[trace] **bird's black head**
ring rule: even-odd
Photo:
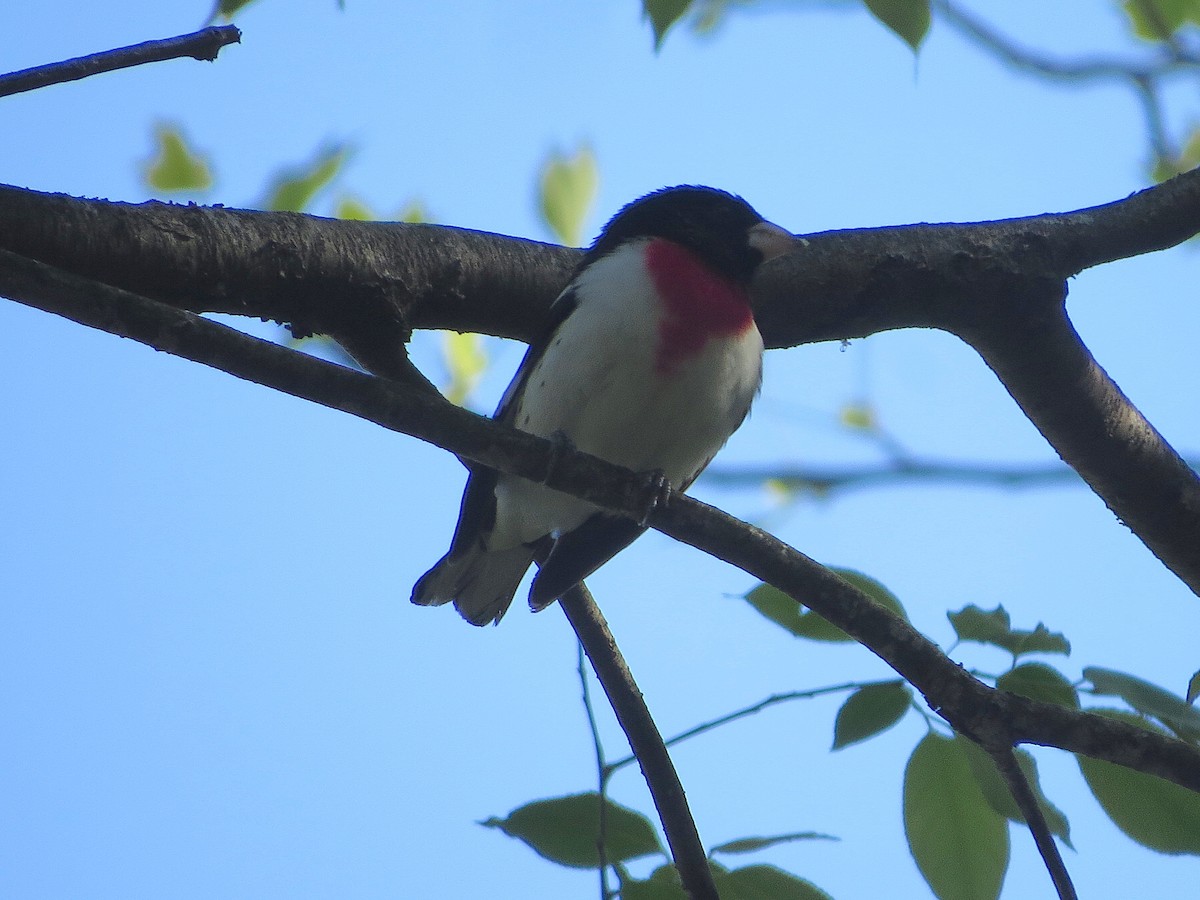
[[[627,241],[640,238],[653,237],[669,240],[693,252],[716,272],[740,284],[748,284],[755,269],[767,255],[757,241],[752,241],[751,229],[765,220],[742,198],[713,188],[698,186],[679,186],[661,189],[632,202],[620,210],[605,227],[583,260],[583,266],[611,252]]]

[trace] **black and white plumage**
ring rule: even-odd
[[[763,345],[746,294],[757,265],[794,247],[794,236],[761,218],[743,199],[711,188],[684,186],[657,191],[624,207],[606,226],[551,309],[550,324],[542,338],[531,345],[494,417],[536,436],[565,438],[578,449],[638,472],[660,471],[676,489],[686,489],[745,418],[761,381]],[[541,485],[479,467],[469,476],[451,549],[414,587],[412,601],[425,606],[453,602],[464,618],[476,625],[499,621],[534,558],[544,558],[529,595],[532,609],[543,609],[643,533],[642,525]]]

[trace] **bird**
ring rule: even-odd
[[[531,345],[493,416],[497,421],[633,470],[664,478],[673,489],[685,491],[744,420],[761,385],[763,346],[749,299],[749,285],[760,264],[794,249],[798,238],[763,218],[742,198],[708,186],[682,185],[658,190],[625,205],[604,227],[551,307],[547,327]],[[470,469],[450,550],[413,586],[412,603],[429,606],[452,602],[463,618],[474,625],[498,624],[533,562],[540,564],[528,597],[534,612],[550,605],[639,536],[646,525],[539,484],[478,466]]]

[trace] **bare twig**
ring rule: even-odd
[[[1096,56],[1073,58],[1057,57],[1023,46],[951,0],[933,0],[931,6],[940,18],[995,54],[1009,65],[1046,77],[1072,82],[1095,81],[1126,81],[1132,78],[1160,76],[1195,70],[1200,66],[1200,60],[1177,49],[1168,54],[1158,54],[1148,59]]]
[[[156,40],[35,67],[0,76],[0,97],[6,96],[133,66],[185,57],[208,61],[215,60],[221,48],[229,44],[240,42],[241,31],[233,25],[207,27],[193,33],[160,40]]]
[[[737,466],[710,466],[701,476],[702,482],[722,487],[743,488],[760,486],[769,481],[793,490],[810,491],[824,497],[840,491],[917,483],[940,483],[982,485],[1004,488],[1036,488],[1060,484],[1065,485],[1081,483],[1077,472],[1063,464],[1031,465],[1013,465],[952,462],[907,458],[871,465],[847,467],[803,467],[788,463]]]
[[[985,748],[991,757],[1020,810],[1035,841],[1037,848],[1050,875],[1060,900],[1077,900],[1077,894],[1040,805],[1024,772],[1021,768],[1010,744],[996,749]]]
[[[601,900],[609,898],[607,847],[607,785],[610,775],[610,769],[606,762],[605,755],[591,698],[586,665],[586,651],[581,641],[578,645],[577,670],[580,680],[582,700],[592,739],[597,769],[598,821],[597,847],[600,890]]]
[[[683,788],[660,733],[601,613],[585,586],[581,584],[571,589],[560,601],[564,611],[586,652],[599,680],[641,766],[664,828],[669,846],[684,887],[693,900],[719,900],[705,851],[687,803]]]
[[[852,682],[807,690],[774,694],[756,703],[700,724],[684,731],[666,740],[666,746],[670,747],[715,729],[726,724],[751,716],[775,705],[801,699],[811,699],[833,693],[839,693],[883,682]],[[636,761],[636,756],[630,755],[614,761],[608,767],[609,771],[613,772]]]
[[[1180,74],[1194,74],[1200,66],[1200,58],[1163,32],[1164,49],[1148,58],[1097,56],[1070,58],[1058,57],[1023,46],[951,0],[933,0],[932,6],[940,19],[961,32],[969,39],[1013,68],[1026,71],[1044,79],[1076,84],[1101,82],[1125,84],[1133,91],[1142,109],[1152,150],[1159,159],[1174,159],[1178,149],[1168,135],[1164,123],[1162,92],[1165,80]],[[1158,15],[1154,4],[1142,4],[1144,15]]]

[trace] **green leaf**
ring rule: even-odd
[[[838,576],[867,595],[871,600],[889,610],[902,618],[907,619],[907,614],[898,598],[879,582],[863,573],[849,569],[834,567],[828,567]],[[809,611],[801,615],[801,624],[796,632],[798,636],[810,639],[831,642],[852,641],[850,636],[816,612]]]
[[[456,405],[463,405],[477,385],[480,377],[487,367],[487,355],[483,348],[482,336],[473,333],[444,332],[442,347],[443,361],[450,380],[443,390],[446,398]]]
[[[1197,671],[1189,681],[1186,695],[1186,699],[1189,704],[1194,703],[1198,696],[1200,696],[1200,671]]]
[[[873,406],[865,402],[845,404],[839,412],[838,418],[841,424],[849,429],[868,432],[872,432],[878,430],[878,420],[876,412]]]
[[[1136,35],[1149,41],[1162,41],[1168,39],[1186,23],[1200,24],[1200,2],[1196,0],[1125,0],[1123,8]]]
[[[782,505],[791,502],[798,492],[796,488],[788,481],[777,478],[769,478],[762,482],[762,488],[773,502]]]
[[[1192,130],[1193,131],[1184,145],[1179,158],[1180,171],[1188,171],[1200,164],[1200,125]]]
[[[1200,855],[1200,795],[1166,780],[1107,762],[1077,755],[1077,761],[1090,789],[1114,824],[1135,842],[1162,853]],[[1134,715],[1123,711],[1094,709],[1089,711],[1162,733]]]
[[[853,640],[850,636],[816,612],[805,610],[792,598],[770,585],[761,584],[744,596],[750,605],[766,618],[798,637],[827,642],[848,642]],[[880,583],[871,578],[856,571],[831,567],[831,571],[866,594],[874,601],[887,608],[903,618],[907,618],[906,613],[898,599]]]
[[[583,226],[595,200],[598,184],[598,172],[595,157],[588,147],[580,147],[571,157],[558,153],[552,154],[543,165],[540,178],[539,205],[544,222],[558,241],[569,246],[579,246],[582,242]]]
[[[334,214],[337,219],[360,221],[375,221],[380,218],[369,206],[366,202],[352,195],[344,195],[337,203]],[[422,203],[418,200],[410,200],[392,217],[392,221],[414,224],[423,223],[430,221],[428,212]]]
[[[397,221],[409,224],[417,224],[431,222],[431,217],[429,211],[421,201],[415,199],[409,201],[401,210],[396,219]]]
[[[771,865],[755,865],[720,873],[714,872],[714,879],[721,900],[831,900],[830,896],[810,882]]]
[[[374,221],[376,217],[370,208],[364,201],[352,196],[345,196],[340,199],[335,207],[334,215],[337,219],[353,221]]]
[[[1091,681],[1096,694],[1120,697],[1136,710],[1158,719],[1185,740],[1194,741],[1200,740],[1200,711],[1183,699],[1158,686],[1128,674],[1100,667],[1088,667],[1083,670],[1084,677]]]
[[[997,900],[1009,860],[1009,838],[1006,820],[994,810],[984,797],[965,753],[957,741],[930,733],[917,745],[906,767],[903,803],[906,835],[912,854],[928,884],[940,900]]]
[[[903,619],[907,620],[907,614],[898,598],[882,584],[878,581],[856,570],[830,566],[831,571],[864,593],[876,603],[888,609]]]
[[[754,0],[707,0],[696,10],[696,14],[690,25],[695,34],[706,35],[714,33],[727,19],[732,9],[749,5]]]
[[[692,0],[643,0],[643,16],[650,21],[654,35],[654,48],[656,52],[662,47],[667,31],[687,12]]]
[[[1058,653],[1069,656],[1070,644],[1061,633],[1051,632],[1040,622],[1033,631],[1012,630],[1009,615],[1002,605],[989,613],[974,605],[970,605],[957,612],[948,612],[948,617],[960,641],[970,641],[998,646],[1010,652],[1014,657],[1029,653]]]
[[[908,44],[915,54],[930,29],[931,19],[929,0],[864,0],[866,7],[878,20]]]
[[[349,148],[344,145],[336,145],[321,150],[311,162],[306,165],[283,171],[272,180],[263,208],[268,210],[300,212],[307,208],[314,196],[336,176],[349,156]]]
[[[984,797],[993,810],[1008,819],[1023,824],[1026,820],[1004,779],[989,754],[969,739],[956,734],[955,739],[964,753]],[[1050,832],[1071,848],[1069,823],[1065,815],[1043,794],[1035,758],[1025,750],[1015,750],[1016,759],[1041,807]]]
[[[1177,156],[1166,156],[1160,155],[1156,157],[1152,171],[1152,176],[1156,182],[1161,182],[1180,174],[1191,170],[1200,164],[1200,127],[1196,127]]]
[[[639,880],[626,876],[622,878],[619,896],[623,900],[689,900],[688,894],[684,889],[677,870],[673,865],[668,864],[659,867],[652,873],[649,879]]]
[[[744,595],[744,599],[763,616],[794,635],[798,635],[798,629],[803,615],[801,606],[788,595],[771,585],[762,583]]]
[[[816,832],[803,832],[767,837],[758,837],[738,839],[714,846],[709,850],[710,854],[722,853],[735,854],[754,852],[779,844],[804,840],[823,840],[836,841],[840,839],[830,835]]]
[[[230,20],[236,12],[255,1],[253,0],[218,0],[217,8],[215,14]]]
[[[596,792],[591,792],[531,802],[514,810],[504,819],[490,818],[478,824],[502,830],[505,834],[523,841],[541,856],[565,866],[580,868],[598,868],[600,863],[598,851],[600,798]],[[606,799],[605,858],[611,864],[663,851],[654,829],[642,814]]]
[[[212,184],[211,170],[205,159],[189,148],[183,134],[176,126],[160,123],[155,128],[155,154],[144,170],[145,181],[154,190],[166,192],[195,192],[207,190]]]
[[[1011,633],[1011,620],[1003,606],[998,606],[993,612],[987,612],[974,605],[969,605],[961,610],[946,613],[960,641],[973,641],[981,643],[997,643],[1008,638]]]
[[[911,700],[911,692],[903,680],[865,686],[849,696],[838,712],[835,720],[833,750],[864,740],[888,729],[898,722],[909,708]]]
[[[1026,663],[1015,667],[997,679],[996,687],[1027,698],[1075,709],[1079,708],[1078,691],[1057,669],[1042,663]]]

